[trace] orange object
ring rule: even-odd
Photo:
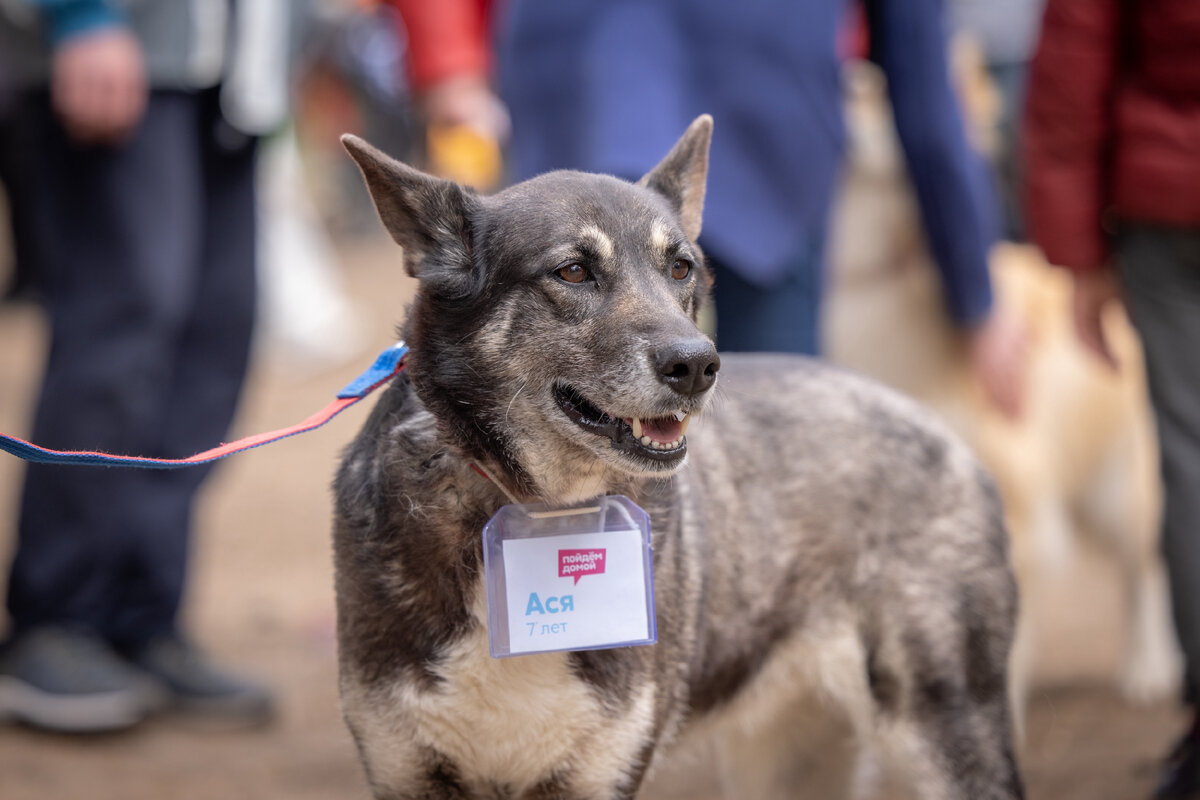
[[[484,135],[467,125],[435,125],[430,126],[427,131],[427,145],[428,167],[435,174],[473,187],[482,191],[494,189],[499,183],[502,172],[502,158],[499,143],[494,139]]]

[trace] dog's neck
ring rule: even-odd
[[[503,501],[515,503],[542,503],[557,507],[577,505],[606,494],[623,494],[633,497],[639,494],[641,479],[617,473],[602,463],[592,460],[556,458],[536,451],[521,452],[511,443],[500,438],[486,425],[481,425],[432,381],[426,381],[422,367],[427,363],[417,346],[413,345],[405,377],[427,412],[434,417],[440,437],[448,450],[456,454],[473,473],[474,480],[488,484]]]
[[[505,496],[512,504],[520,504],[523,500],[518,497],[506,486],[504,482],[498,479],[487,469],[474,462],[470,462],[469,466],[482,477],[494,484]]]
[[[470,467],[480,479],[490,482],[511,504],[538,503],[558,507],[567,507],[582,504],[604,495],[619,494],[635,497],[641,494],[641,481],[631,477],[619,476],[615,480],[610,470],[599,470],[592,473],[585,472],[577,475],[562,475],[558,481],[534,485],[531,480],[518,484],[513,475],[498,470],[495,464],[464,456]]]

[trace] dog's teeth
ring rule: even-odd
[[[690,415],[685,414],[680,421],[681,423],[680,435],[681,439],[685,435],[689,425],[690,421]]]
[[[640,436],[640,440],[643,445],[650,446],[653,444],[653,440],[648,436]]]
[[[688,416],[688,413],[679,409],[678,411],[674,412],[672,416],[679,422],[683,422]]]
[[[632,418],[631,425],[632,431],[635,438],[645,441],[645,437],[643,437],[643,430],[640,418]]]

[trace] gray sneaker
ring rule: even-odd
[[[31,630],[8,642],[0,654],[0,719],[15,720],[38,728],[61,733],[87,733],[117,731],[137,725],[163,703],[162,689],[122,659],[98,636],[72,629],[45,627]]]
[[[265,724],[274,717],[275,705],[272,694],[264,687],[229,672],[211,663],[199,648],[179,636],[163,636],[139,648],[125,653],[130,662],[161,683],[168,691],[170,708],[198,720],[222,727],[249,727]]]

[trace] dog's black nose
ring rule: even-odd
[[[691,396],[704,392],[714,384],[720,365],[720,359],[714,346],[707,338],[690,338],[676,341],[671,345],[656,352],[656,364],[660,380],[682,395]]]

